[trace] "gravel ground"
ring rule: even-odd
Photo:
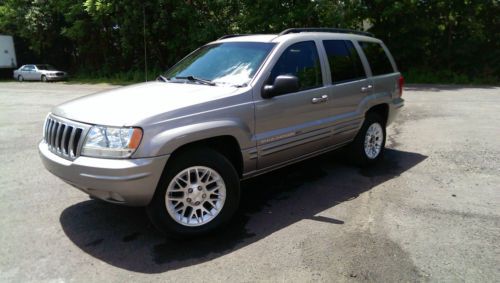
[[[45,115],[53,105],[87,94],[117,86],[2,82],[0,88],[0,216],[0,282],[44,281],[49,282],[204,281],[292,281],[370,281],[499,282],[500,271],[500,87],[408,86],[405,91],[406,106],[397,120],[387,131],[390,136],[385,160],[375,168],[361,169],[350,166],[341,150],[245,182],[242,208],[231,226],[214,236],[188,241],[176,241],[163,239],[150,225],[143,209],[123,207],[92,200],[50,174],[42,166],[36,149]]]

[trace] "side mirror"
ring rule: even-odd
[[[266,98],[270,98],[277,95],[295,92],[299,91],[299,80],[296,76],[290,75],[280,75],[276,77],[273,85],[264,85],[262,92],[262,97]]]

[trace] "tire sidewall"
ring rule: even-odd
[[[25,81],[24,80],[23,76],[21,75],[18,76],[18,81],[21,82]]]
[[[222,155],[210,149],[193,149],[177,156],[168,162],[166,167],[159,182],[153,199],[147,208],[148,215],[155,227],[168,236],[179,237],[191,237],[209,233],[222,226],[228,222],[238,208],[240,196],[240,184],[238,175],[230,162]],[[226,197],[223,208],[217,216],[205,225],[193,227],[185,226],[175,221],[170,215],[167,210],[165,199],[167,189],[171,181],[178,173],[187,168],[193,166],[203,166],[208,167],[216,171],[222,177],[226,187]]]
[[[41,76],[41,81],[43,82],[47,82],[48,81],[46,76],[44,75]]]

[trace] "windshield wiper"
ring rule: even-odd
[[[163,76],[164,75],[159,75],[156,80],[159,81],[168,82],[169,79]]]
[[[212,81],[199,78],[192,76],[177,76],[179,77],[175,77],[175,79],[185,79],[190,81],[197,82],[208,85],[213,86],[217,85],[213,82]]]

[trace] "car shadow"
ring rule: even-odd
[[[60,216],[60,222],[65,233],[72,242],[86,253],[113,266],[136,272],[147,273],[159,273],[201,263],[223,256],[257,241],[277,231],[304,219],[308,219],[338,225],[344,224],[343,220],[317,215],[325,210],[352,199],[380,184],[396,177],[428,158],[421,154],[388,149],[383,160],[376,167],[360,169],[347,164],[343,151],[338,151],[320,156],[249,180],[242,183],[243,192],[241,206],[234,220],[224,229],[212,235],[190,240],[176,240],[163,238],[150,224],[144,209],[118,206],[94,200],[85,201],[66,208]]]

